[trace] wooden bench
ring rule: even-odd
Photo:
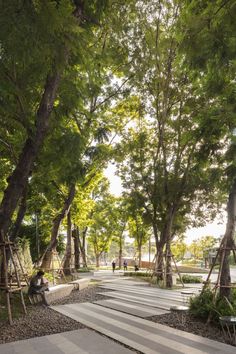
[[[91,280],[87,278],[84,278],[80,279],[74,280],[68,283],[71,285],[73,285],[74,290],[81,290],[88,287],[90,281]]]

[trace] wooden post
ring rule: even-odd
[[[11,308],[10,297],[8,282],[8,273],[7,264],[6,249],[4,244],[5,242],[5,238],[3,232],[4,231],[1,231],[1,235],[2,241],[3,244],[1,245],[3,256],[4,273],[5,281],[5,286],[4,286],[6,294],[7,309],[8,313],[8,317],[10,325],[12,325],[13,324]]]

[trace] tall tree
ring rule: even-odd
[[[8,232],[12,217],[23,191],[27,184],[29,175],[32,171],[35,160],[42,145],[49,126],[50,119],[59,85],[64,69],[77,63],[79,58],[86,49],[82,45],[79,49],[74,45],[83,39],[86,44],[90,44],[91,24],[97,19],[106,2],[91,2],[77,1],[73,2],[65,0],[59,3],[55,1],[49,2],[32,2],[14,1],[9,4],[2,5],[1,18],[5,28],[1,33],[1,73],[6,84],[5,89],[2,93],[2,97],[10,97],[9,102],[17,102],[18,107],[12,106],[12,118],[16,119],[18,110],[20,114],[18,120],[24,127],[24,138],[22,142],[22,148],[12,173],[7,180],[7,184],[0,207],[0,228],[4,233]],[[31,75],[34,71],[37,67],[37,74]],[[83,31],[77,31],[79,25]]]

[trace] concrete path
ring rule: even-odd
[[[227,345],[185,332],[165,326],[143,319],[94,304],[90,303],[83,303],[79,304],[71,304],[52,307],[57,311],[97,331],[146,354],[224,354],[235,354],[235,347]]]
[[[115,342],[89,329],[81,329],[79,330],[71,331],[57,334],[34,338],[0,345],[0,354],[106,354],[134,354],[134,352]]]

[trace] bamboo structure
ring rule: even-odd
[[[6,298],[6,303],[8,315],[8,319],[11,326],[13,324],[11,298],[13,294],[19,293],[23,310],[26,315],[27,312],[23,292],[23,286],[22,286],[17,266],[16,260],[17,259],[18,262],[23,275],[24,275],[27,286],[29,284],[28,279],[24,271],[16,248],[13,242],[11,242],[7,239],[1,230],[0,237],[0,253],[2,260],[2,274],[0,286],[0,291],[4,291]],[[8,258],[11,263],[10,270],[9,274],[8,267]],[[15,252],[16,259],[13,257]]]
[[[236,264],[236,248],[234,240],[232,246],[233,247],[226,247],[225,243],[225,239],[223,238],[221,242],[220,247],[218,248],[216,256],[212,264],[206,280],[202,289],[202,291],[203,293],[205,289],[210,283],[210,279],[215,266],[216,266],[217,262],[217,260],[221,253],[219,268],[219,270],[216,282],[215,281],[213,289],[214,291],[214,298],[216,298],[217,290],[224,287],[236,288],[236,284],[231,283],[230,285],[226,286],[227,285],[222,285],[220,284],[220,280],[222,272],[223,263],[225,258],[225,254],[226,250],[228,250],[233,251],[234,259]]]
[[[164,259],[165,263],[163,269],[164,267],[164,272],[161,268],[160,265],[157,260],[157,258],[156,254],[153,260],[153,263],[155,263],[152,270],[152,274],[151,279],[154,276],[162,275],[163,279],[166,279],[166,275],[168,274],[166,271],[166,266],[168,257],[171,258],[171,259],[174,264],[175,269],[177,274],[178,274],[180,281],[183,287],[184,287],[184,284],[182,279],[181,274],[178,267],[174,256],[172,252],[168,252],[168,250],[166,250],[164,254]]]

